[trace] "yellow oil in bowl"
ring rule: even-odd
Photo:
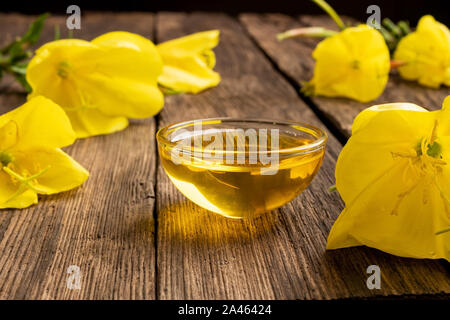
[[[327,137],[325,133],[314,127],[300,123],[260,120],[220,119],[206,119],[179,123],[163,128],[157,134],[160,157],[163,168],[173,183],[185,196],[198,205],[206,209],[231,218],[251,218],[284,205],[305,190],[319,170],[323,159]]]

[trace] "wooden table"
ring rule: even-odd
[[[91,172],[91,177],[81,188],[59,195],[41,198],[39,204],[25,210],[1,210],[0,215],[0,298],[5,299],[334,299],[338,298],[427,297],[448,299],[450,295],[450,270],[448,262],[400,258],[366,247],[351,248],[327,252],[324,247],[330,228],[344,206],[339,195],[326,191],[334,182],[334,169],[339,152],[349,135],[353,118],[362,109],[378,102],[409,101],[431,108],[439,108],[449,89],[432,90],[392,77],[383,95],[376,102],[363,104],[343,99],[305,98],[299,95],[299,82],[311,78],[314,63],[310,55],[317,40],[291,40],[280,43],[276,42],[275,33],[294,27],[315,24],[332,27],[330,18],[309,16],[293,17],[275,14],[243,14],[237,17],[207,13],[120,13],[86,13],[82,19],[82,30],[75,32],[75,37],[91,39],[107,31],[120,30],[135,32],[158,42],[198,31],[220,28],[221,38],[217,51],[217,68],[223,79],[219,86],[197,95],[168,95],[163,111],[153,119],[134,121],[127,130],[111,135],[80,140],[66,150]],[[307,191],[280,209],[253,220],[236,221],[223,218],[198,207],[181,195],[169,180],[159,165],[155,143],[155,133],[157,129],[175,121],[217,116],[254,117],[295,120],[313,123],[327,129],[330,136],[323,167]],[[0,14],[1,40],[23,34],[33,17],[14,14]],[[0,114],[24,103],[26,94],[6,77],[0,85]],[[382,281],[380,290],[369,290],[366,285],[368,266],[375,264],[381,268]],[[67,289],[67,268],[75,264],[81,268],[81,290]],[[53,39],[55,25],[65,26],[65,16],[54,16],[48,19],[40,44]]]

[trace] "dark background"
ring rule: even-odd
[[[219,0],[149,0],[139,1],[135,0],[89,1],[49,1],[45,0],[25,1],[1,0],[1,12],[17,12],[35,14],[47,12],[64,14],[67,7],[72,4],[78,4],[82,11],[152,11],[206,11],[225,12],[233,15],[242,12],[279,12],[293,15],[300,14],[318,14],[323,13],[315,4],[308,0]],[[380,6],[382,18],[389,17],[393,20],[407,19],[414,25],[423,14],[432,14],[438,20],[448,25],[450,21],[450,0],[430,0],[424,1],[408,0],[362,0],[358,1],[340,0],[329,0],[328,3],[336,9],[339,14],[351,16],[365,22],[369,16],[366,12],[367,7],[372,4]]]

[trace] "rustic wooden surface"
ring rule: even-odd
[[[167,97],[165,108],[157,118],[135,122],[125,131],[111,135],[78,141],[66,150],[92,173],[83,187],[64,194],[42,198],[37,206],[24,210],[4,210],[0,212],[0,299],[15,299],[296,299],[371,298],[383,296],[403,297],[412,295],[449,296],[450,290],[448,262],[397,258],[373,249],[362,247],[326,252],[325,245],[328,232],[343,206],[338,194],[329,194],[326,189],[334,183],[334,165],[342,146],[332,133],[348,135],[352,119],[365,106],[340,99],[313,98],[305,103],[297,93],[296,81],[310,79],[313,66],[310,56],[314,43],[301,40],[285,41],[280,48],[273,35],[293,26],[318,22],[325,26],[327,19],[311,17],[296,19],[280,15],[242,15],[237,19],[222,14],[142,13],[110,14],[84,14],[81,31],[74,36],[89,39],[110,30],[124,30],[138,33],[159,42],[197,31],[216,29],[221,30],[221,41],[217,50],[217,68],[223,79],[219,86],[198,95],[176,95]],[[305,121],[324,127],[326,123],[332,128],[323,167],[309,188],[300,196],[282,208],[259,218],[248,221],[230,220],[208,212],[186,200],[171,183],[159,165],[154,140],[155,129],[176,121],[215,116],[256,117]],[[387,101],[402,99],[426,105],[439,106],[442,92],[422,88],[396,79],[391,82],[383,99]],[[0,114],[25,102],[25,95],[7,78],[0,85]],[[3,33],[13,36],[23,33],[32,17],[0,14],[0,27]],[[366,267],[372,264],[380,265],[382,273],[382,289],[371,291],[366,288]],[[79,265],[82,271],[82,287],[79,291],[66,289],[67,269],[71,265]],[[54,24],[64,25],[64,17],[53,17],[48,23],[42,41],[52,40]]]

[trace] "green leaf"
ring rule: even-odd
[[[390,32],[390,34],[399,39],[400,38],[403,36],[402,30],[393,22],[388,18],[384,18],[382,22],[383,26]]]
[[[15,65],[11,66],[11,70],[15,73],[17,74],[26,75],[27,64],[26,66],[26,64],[24,65]]]
[[[26,34],[22,37],[20,42],[33,44],[37,42],[40,36],[41,32],[43,28],[45,19],[49,16],[49,13],[45,13],[41,15],[30,25],[30,26]]]
[[[15,64],[15,63],[25,59],[28,58],[29,54],[24,49],[21,43],[20,42],[16,42],[11,45],[8,53],[9,55],[9,63],[11,64]]]
[[[33,90],[26,80],[26,75],[27,63],[24,64],[20,64],[11,66],[10,69],[15,78],[22,86],[25,90],[29,93]]]
[[[28,92],[26,93],[31,93],[32,89],[30,85],[28,83],[26,79],[25,74],[15,73],[14,74],[15,79],[22,85],[22,87]]]
[[[442,147],[439,143],[435,141],[432,145],[428,144],[427,147],[427,155],[431,157],[436,158],[440,157],[442,152]]]
[[[397,24],[400,29],[402,32],[404,36],[409,34],[410,32],[411,34],[411,28],[410,30],[409,22],[407,21],[399,21]]]
[[[26,73],[27,63],[23,63],[23,61],[29,58],[32,54],[30,51],[26,50],[28,46],[37,42],[41,34],[45,19],[50,15],[47,13],[41,15],[35,20],[31,24],[28,30],[24,36],[16,39],[2,48],[0,48],[0,79],[4,73],[12,74],[15,78],[24,88],[27,92],[31,92],[31,88],[26,79]]]

